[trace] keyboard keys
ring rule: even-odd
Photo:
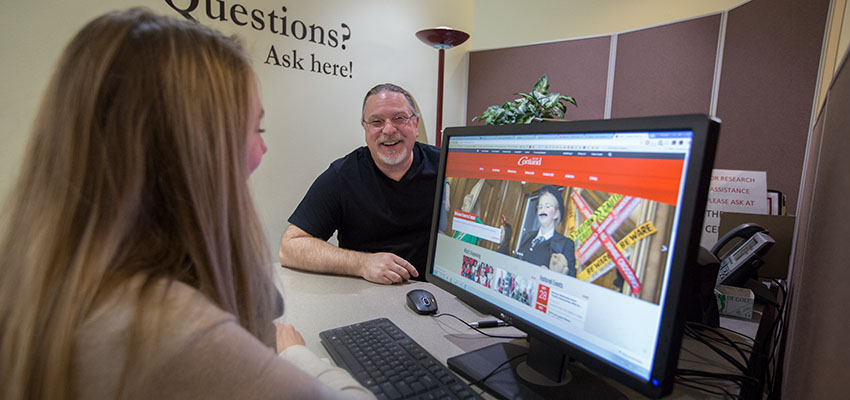
[[[402,398],[401,393],[399,393],[391,383],[388,382],[381,385],[380,386],[381,391],[390,399],[400,399]]]
[[[439,362],[386,317],[330,330],[320,333],[322,343],[340,367],[347,369],[357,380],[375,394],[378,399],[479,399],[480,397],[458,378],[445,366]]]
[[[408,385],[405,381],[400,381],[395,384],[395,385],[397,389],[404,397],[408,397],[413,396],[414,392]]]

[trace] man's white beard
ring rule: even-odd
[[[377,155],[380,161],[385,164],[394,166],[399,164],[403,162],[408,154],[407,155],[403,148],[392,153],[388,153],[384,151],[378,151]],[[401,146],[400,142],[397,146]]]

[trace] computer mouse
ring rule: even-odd
[[[437,312],[437,303],[434,295],[426,290],[420,289],[415,289],[407,292],[407,306],[416,313],[423,315],[433,314]]]

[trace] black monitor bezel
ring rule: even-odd
[[[682,288],[685,282],[686,266],[695,264],[700,240],[702,224],[719,131],[719,122],[702,114],[679,115],[599,120],[546,122],[518,125],[448,127],[444,130],[426,269],[426,280],[451,293],[461,300],[482,312],[498,316],[532,336],[560,349],[588,367],[625,385],[647,396],[658,397],[671,393],[683,333],[684,313]],[[452,137],[467,136],[513,135],[559,133],[593,133],[663,131],[688,130],[693,131],[693,142],[681,205],[681,215],[677,232],[667,295],[664,300],[660,331],[656,347],[656,355],[649,380],[645,381],[573,345],[553,336],[522,318],[474,296],[456,286],[433,275],[434,254],[444,187],[443,183],[448,145]],[[656,386],[651,383],[655,378],[660,383]]]

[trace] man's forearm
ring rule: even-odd
[[[324,241],[314,237],[294,225],[290,225],[285,232],[282,239],[279,253],[280,261],[282,266],[324,273],[359,276],[372,282],[387,284],[402,282],[418,275],[417,269],[406,260],[394,254],[385,252],[377,253],[367,253],[339,248]]]
[[[291,238],[283,237],[279,253],[281,265],[287,267],[312,271],[316,272],[346,275],[361,276],[361,260],[365,253],[340,248],[318,238],[301,236]]]

